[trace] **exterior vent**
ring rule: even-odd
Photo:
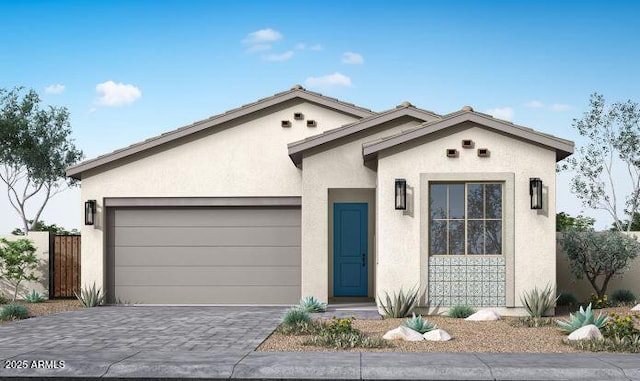
[[[490,155],[490,153],[488,149],[486,148],[479,148],[477,151],[477,155],[480,157],[489,157]]]
[[[464,139],[466,140],[462,140],[462,148],[469,149],[474,147],[474,143],[473,141],[469,139]]]
[[[288,128],[292,126],[292,125],[291,121],[287,120],[282,120],[281,123],[281,127],[283,127]]]
[[[458,157],[458,151],[455,149],[447,149],[446,152],[447,157],[453,158]]]
[[[294,112],[294,120],[304,120],[304,114],[300,112],[296,112],[295,114]]]
[[[316,127],[317,125],[317,124],[315,120],[307,120],[307,124],[306,122],[307,127]]]

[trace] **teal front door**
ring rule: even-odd
[[[334,255],[334,296],[368,296],[368,230],[367,203],[334,203],[333,245]]]

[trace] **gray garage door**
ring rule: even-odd
[[[300,297],[300,265],[301,217],[299,208],[279,207],[211,207],[206,208],[182,207],[178,208],[108,208],[107,254],[107,293],[111,302],[118,300],[139,303],[194,304],[210,303],[233,304],[288,304],[297,302]]]

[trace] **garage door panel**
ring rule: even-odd
[[[150,287],[118,286],[115,290],[116,295],[123,295],[120,300],[134,303],[157,304],[291,304],[297,302],[300,297],[300,286],[273,286],[269,287],[261,286],[189,286],[185,287],[165,286]]]
[[[301,238],[301,231],[299,227],[115,227],[115,246],[156,246],[160,247],[191,246],[300,246]]]
[[[245,265],[262,266],[301,266],[300,249],[297,245],[290,247],[115,247],[115,266],[145,266],[160,263],[166,266],[183,266],[185,256],[203,266],[241,266]]]
[[[116,268],[115,279],[116,284],[120,286],[274,286],[278,285],[295,286],[300,286],[300,269],[295,267],[199,267],[183,266],[181,267],[143,267],[139,268],[133,267]]]
[[[213,227],[218,226],[222,227],[237,226],[300,226],[300,208],[245,208],[241,207],[231,208],[216,208],[216,213],[211,213],[211,209],[193,208],[184,208],[162,209],[162,213],[158,213],[159,209],[149,208],[136,208],[118,209],[118,213],[109,222],[110,226],[131,227],[159,226],[178,227]]]

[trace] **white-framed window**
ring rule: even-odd
[[[429,255],[503,255],[503,191],[504,183],[498,182],[429,182]]]

